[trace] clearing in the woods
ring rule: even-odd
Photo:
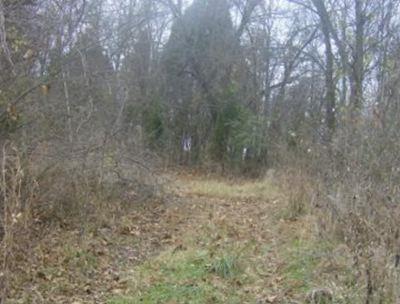
[[[304,303],[308,293],[315,288],[338,289],[334,286],[351,286],[351,276],[347,274],[347,261],[340,246],[322,242],[316,238],[314,220],[310,215],[303,215],[294,219],[289,213],[284,190],[271,179],[255,181],[235,181],[186,174],[176,176],[176,180],[170,188],[171,198],[167,203],[146,205],[139,208],[109,226],[110,219],[106,219],[102,228],[93,230],[83,237],[77,232],[72,231],[61,239],[48,235],[48,240],[36,249],[36,255],[42,257],[35,262],[34,289],[24,300],[31,302],[39,294],[44,303],[103,303],[114,304],[149,303]],[[350,294],[344,290],[335,291],[336,303],[349,303],[350,299],[340,298],[342,294]]]

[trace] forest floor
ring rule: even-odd
[[[17,287],[9,303],[68,303],[72,304],[95,303],[121,304],[138,303],[291,303],[304,303],[308,293],[315,288],[328,288],[335,293],[335,303],[352,303],[341,295],[350,294],[342,286],[352,286],[349,261],[344,246],[321,241],[316,236],[314,218],[307,214],[294,218],[290,216],[284,190],[270,179],[246,181],[237,181],[186,174],[177,174],[168,190],[171,196],[167,203],[149,203],[136,208],[119,219],[105,218],[102,226],[88,229],[84,236],[74,229],[68,232],[53,230],[35,249],[28,272],[24,267],[25,276],[18,276],[21,281],[14,281],[12,285]]]

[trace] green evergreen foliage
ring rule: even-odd
[[[206,158],[204,154],[211,148],[214,158],[221,159],[225,157],[227,135],[230,131],[227,125],[239,118],[235,118],[241,110],[235,110],[236,105],[230,108],[226,104],[226,96],[220,96],[222,92],[228,92],[231,85],[233,76],[232,70],[237,61],[236,57],[238,44],[234,34],[235,33],[229,9],[229,5],[226,0],[208,1],[199,0],[194,2],[185,12],[182,17],[176,20],[171,29],[171,35],[163,52],[162,62],[165,79],[163,96],[171,109],[168,119],[170,141],[177,149],[181,148],[182,136],[190,135],[193,141],[192,159]],[[169,149],[169,153],[175,153],[176,149]]]
[[[228,98],[228,99],[224,101],[224,105],[218,114],[216,124],[214,129],[213,136],[211,143],[211,153],[217,161],[225,161],[237,157],[240,152],[240,147],[241,143],[235,140],[242,127],[245,125],[248,119],[248,114],[245,108],[241,106],[237,100]]]
[[[216,161],[221,161],[234,167],[253,169],[255,164],[265,160],[267,147],[267,139],[265,129],[265,123],[264,119],[258,117],[247,108],[236,98],[237,94],[234,89],[230,89],[225,95],[222,102],[223,106],[218,115],[217,121],[215,126],[211,143],[211,154]],[[246,147],[248,154],[243,160],[243,151]]]
[[[147,141],[150,146],[154,148],[161,147],[162,145],[162,138],[164,133],[163,110],[161,103],[156,99],[154,99],[143,112],[143,124]]]

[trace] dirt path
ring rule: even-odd
[[[90,230],[82,238],[77,231],[64,232],[56,231],[46,237],[40,245],[36,247],[30,271],[21,282],[13,282],[19,289],[15,290],[15,300],[9,303],[102,303],[117,304],[142,303],[303,303],[308,292],[316,287],[328,287],[337,270],[343,263],[331,245],[318,242],[314,238],[312,218],[305,216],[289,220],[286,199],[281,190],[270,180],[231,183],[225,180],[185,175],[179,175],[169,190],[173,195],[169,203],[145,205],[116,220],[104,219],[104,224]]]

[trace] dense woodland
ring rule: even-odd
[[[261,178],[269,169],[285,170],[298,181],[293,187],[304,200],[294,196],[291,203],[295,213],[312,212],[320,219],[319,228],[321,238],[335,237],[350,248],[362,290],[363,303],[395,303],[399,302],[400,220],[400,158],[400,1],[396,0],[6,0],[0,0],[0,100],[1,192],[2,286],[4,303],[11,288],[6,273],[13,273],[16,255],[29,254],[29,249],[19,250],[18,246],[39,237],[43,226],[87,221],[99,207],[93,202],[123,197],[124,201],[163,197],[162,183],[156,170],[197,170],[235,178]]]

